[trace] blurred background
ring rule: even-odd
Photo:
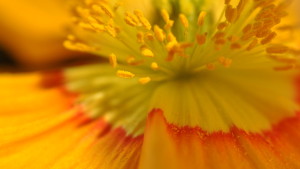
[[[26,71],[50,69],[67,65],[82,60],[86,61],[98,59],[100,58],[85,53],[81,53],[67,50],[62,45],[69,31],[74,8],[79,3],[84,1],[82,0],[0,0],[0,69],[16,71]],[[124,0],[126,6],[142,8],[144,12],[149,11],[152,0],[140,0],[138,4],[137,2],[132,0]]]
[[[72,3],[75,3],[74,0],[0,0],[0,62],[1,68],[26,71],[44,69],[58,67],[82,58],[84,57],[91,57],[80,53],[72,52],[64,48],[62,44],[67,34],[70,23],[72,12]]]

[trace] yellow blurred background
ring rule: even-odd
[[[0,0],[0,64],[4,65],[7,64],[13,64],[17,67],[24,70],[35,70],[56,67],[67,62],[72,62],[72,60],[84,59],[88,58],[93,59],[94,57],[90,55],[69,51],[62,46],[63,42],[68,33],[68,29],[71,24],[72,11],[75,6],[81,0]],[[140,8],[149,8],[151,0],[142,0],[138,2],[131,0],[126,0],[124,4]]]

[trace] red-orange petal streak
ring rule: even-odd
[[[300,131],[296,130],[300,128],[300,114],[292,118],[283,120],[270,131],[259,133],[247,133],[239,129],[234,128],[228,133],[217,132],[211,133],[206,133],[199,128],[183,127],[179,127],[175,125],[167,123],[163,116],[163,112],[159,110],[154,110],[149,116],[147,124],[139,169],[183,169],[190,168],[213,169],[229,169],[236,168],[251,169],[255,168],[294,169],[300,168]]]

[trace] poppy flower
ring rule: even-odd
[[[300,168],[300,151],[299,76],[299,44],[297,18],[292,10],[291,1],[277,0],[241,0],[237,2],[226,0],[224,4],[215,4],[209,1],[187,0],[154,1],[151,5],[160,15],[155,15],[150,21],[140,9],[130,9],[118,1],[105,1],[89,0],[76,7],[76,14],[73,19],[73,26],[63,45],[69,49],[94,54],[108,61],[100,63],[92,63],[65,68],[59,71],[21,74],[2,74],[0,81],[1,108],[0,113],[0,168],[25,168],[132,169],[178,169],[193,168],[198,169],[241,168],[250,169],[259,168],[292,169]]]

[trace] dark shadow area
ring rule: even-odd
[[[0,45],[0,65],[3,66],[15,66],[16,64],[16,63],[9,53],[2,47]]]

